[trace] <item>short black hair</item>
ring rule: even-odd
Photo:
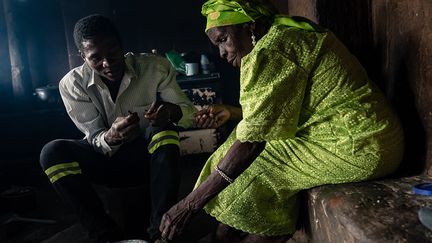
[[[112,21],[108,18],[102,15],[98,14],[93,14],[88,16],[87,16],[78,20],[75,25],[73,34],[76,47],[80,50],[82,50],[83,46],[82,42],[89,39],[93,39],[97,37],[114,38],[119,41],[120,46],[122,43],[120,36],[116,27]]]

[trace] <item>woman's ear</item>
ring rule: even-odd
[[[255,22],[248,22],[250,23],[246,23],[244,26],[249,32],[254,33],[256,25],[255,26]]]
[[[251,23],[247,23],[244,25],[246,32],[250,34],[251,41],[252,47],[252,48],[256,45],[257,39],[255,33],[255,22],[249,22]]]
[[[85,57],[84,53],[80,50],[79,49],[79,53],[83,60],[85,61]]]

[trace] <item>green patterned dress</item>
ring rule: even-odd
[[[365,71],[358,62],[337,39],[331,32],[310,32],[295,28],[278,25],[272,27],[249,54],[242,59],[241,75],[240,100],[243,112],[243,118],[225,143],[219,147],[209,159],[203,169],[197,182],[196,186],[202,183],[214,169],[236,139],[242,142],[266,141],[265,149],[247,169],[232,183],[207,204],[204,209],[219,221],[230,226],[248,233],[273,236],[294,233],[298,214],[297,192],[320,185],[353,182],[375,178],[389,174],[397,169],[403,153],[403,133],[398,120],[385,98],[369,80]]]

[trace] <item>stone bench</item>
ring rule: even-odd
[[[432,242],[432,231],[427,228],[419,222],[418,212],[421,207],[432,207],[432,196],[427,196],[415,194],[412,189],[413,185],[432,181],[432,177],[421,175],[420,176],[406,177],[395,179],[385,179],[366,182],[335,185],[327,185],[314,188],[307,192],[309,221],[306,227],[311,242],[330,242],[334,243],[343,242],[377,242],[381,243],[406,242]]]

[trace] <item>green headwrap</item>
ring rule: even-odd
[[[293,18],[283,15],[276,15],[276,12],[270,7],[258,1],[252,1],[254,2],[243,0],[210,0],[203,4],[201,14],[207,18],[206,32],[211,28],[221,26],[225,26],[239,24],[249,22],[253,22],[260,17],[273,18],[274,20],[273,24],[279,24],[299,28],[310,31],[316,31],[318,27],[306,19],[300,18]]]
[[[267,6],[256,4],[253,5],[243,0],[237,0],[233,1],[225,0],[208,0],[202,7],[202,14],[207,17],[207,22],[206,31],[211,28],[219,26],[223,26],[232,25],[249,22],[253,22],[258,18],[263,16],[272,17],[275,13],[270,9]]]

